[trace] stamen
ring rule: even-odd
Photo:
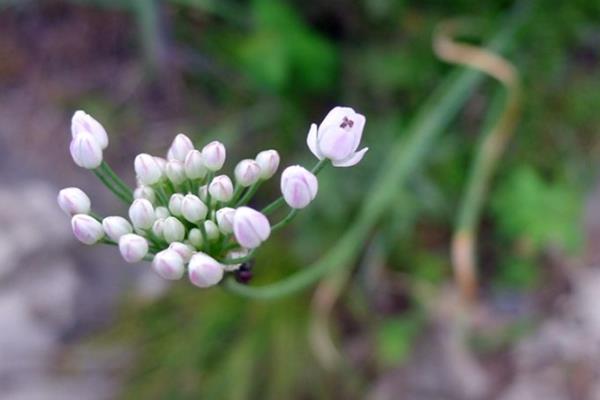
[[[349,117],[344,117],[342,122],[340,126],[342,128],[352,128],[355,122],[347,118]]]

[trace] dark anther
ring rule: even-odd
[[[351,120],[346,117],[344,117],[342,122],[340,126],[342,128],[348,128],[346,127],[352,128],[354,124],[354,121]]]

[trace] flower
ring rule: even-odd
[[[164,220],[163,227],[163,236],[165,240],[169,243],[182,241],[185,237],[185,228],[181,221],[174,217],[169,217]]]
[[[178,185],[184,182],[187,178],[185,172],[184,167],[182,162],[177,160],[170,160],[166,165],[165,170],[165,174],[167,177],[173,184]]]
[[[352,108],[346,107],[335,107],[326,116],[318,128],[316,124],[312,124],[307,137],[307,143],[310,150],[319,160],[330,159],[335,167],[349,167],[357,164],[362,159],[368,148],[357,151],[359,145],[366,120],[364,116],[355,112]]]
[[[181,207],[181,212],[184,218],[189,221],[193,223],[205,219],[207,215],[208,211],[207,207],[200,199],[200,198],[192,194],[187,194],[184,198]]]
[[[90,245],[97,243],[104,235],[104,231],[100,222],[88,215],[84,214],[75,214],[71,220],[71,225],[74,236],[81,242],[85,244]]]
[[[219,229],[215,223],[211,220],[207,220],[205,221],[204,222],[204,228],[206,232],[207,238],[210,241],[217,240],[220,234]]]
[[[229,251],[226,258],[230,260],[234,260],[239,258],[246,257],[249,253],[248,249],[240,248]],[[226,271],[233,271],[237,270],[241,267],[241,263],[237,264],[230,264],[224,265],[225,272]]]
[[[179,242],[174,242],[169,245],[169,249],[170,249],[176,252],[180,255],[184,262],[185,263],[189,262],[189,261],[193,255],[196,251],[194,247],[188,244],[186,244]]]
[[[301,209],[307,206],[315,197],[318,190],[318,181],[315,175],[301,166],[295,165],[297,166],[290,166],[283,171],[281,178],[281,190],[286,203],[291,207],[295,209]]]
[[[216,213],[216,218],[219,229],[223,234],[229,234],[233,232],[233,218],[235,213],[235,209],[229,207],[225,207],[220,209]]]
[[[237,241],[242,247],[252,249],[257,247],[269,237],[271,228],[268,220],[265,215],[249,207],[239,207],[234,214],[233,228],[234,234]]]
[[[156,199],[156,196],[154,191],[151,187],[142,185],[143,186],[138,186],[134,191],[133,195],[134,199],[138,199],[143,198],[148,200],[152,203],[154,203]]]
[[[157,219],[162,218],[166,218],[170,216],[170,212],[169,212],[168,208],[167,208],[163,206],[160,206],[155,208],[155,216]]]
[[[138,180],[144,185],[152,185],[160,181],[163,175],[163,169],[160,164],[156,159],[156,158],[148,154],[140,154],[135,157],[134,163],[134,167]]]
[[[86,132],[92,135],[102,150],[108,146],[109,141],[107,133],[103,126],[96,120],[88,114],[81,110],[77,110],[74,114],[71,121],[71,131],[73,139],[82,132]]]
[[[264,180],[271,178],[276,172],[278,168],[280,161],[280,156],[276,150],[266,150],[257,154],[255,160],[259,166],[261,171],[260,174],[260,178]]]
[[[72,216],[76,214],[89,214],[91,209],[91,202],[89,198],[81,189],[74,187],[68,187],[70,188],[65,188],[60,191],[57,197],[57,201],[60,207],[68,216]]]
[[[182,204],[185,196],[180,193],[176,193],[171,196],[169,200],[168,207],[169,211],[175,216],[181,216],[182,214]]]
[[[211,171],[216,171],[222,168],[226,158],[226,151],[225,147],[222,143],[217,141],[213,141],[205,146],[202,150],[202,157],[205,167]]]
[[[188,236],[188,240],[191,244],[197,248],[200,248],[204,242],[203,236],[201,231],[197,228],[193,228],[189,231]]]
[[[202,288],[210,287],[217,284],[223,278],[224,270],[222,265],[212,257],[202,252],[199,252],[193,255],[188,265],[189,277],[190,281],[195,285]]]
[[[261,169],[259,165],[255,160],[246,159],[239,162],[236,166],[234,170],[234,175],[237,183],[243,187],[247,187],[250,186],[259,180],[261,173]]]
[[[145,256],[148,252],[148,244],[147,240],[143,237],[139,235],[131,233],[129,233],[120,237],[118,244],[120,252],[124,260],[129,263],[133,263],[141,261]]]
[[[145,199],[136,199],[132,204],[129,209],[129,217],[134,227],[138,229],[150,229],[156,219],[156,215],[152,203]]]
[[[155,256],[152,263],[153,269],[163,278],[169,280],[178,280],[182,278],[185,271],[184,261],[180,254],[175,250],[170,247],[169,248],[159,252]]]
[[[210,194],[215,200],[223,202],[227,202],[231,200],[233,195],[233,185],[231,180],[228,176],[224,175],[219,175],[212,180],[208,187],[208,190]]]
[[[85,131],[81,131],[73,138],[70,144],[70,153],[76,165],[86,169],[95,169],[99,167],[103,160],[103,156],[102,149],[93,135],[89,132]]]
[[[188,153],[194,149],[194,146],[191,140],[185,134],[179,133],[174,139],[169,149],[167,154],[167,158],[169,161],[176,160],[180,162],[184,161]]]
[[[102,219],[102,226],[107,236],[113,241],[118,242],[121,237],[126,234],[132,233],[133,229],[130,223],[125,218],[118,216],[110,216]]]
[[[184,168],[186,176],[190,179],[198,179],[202,178],[206,175],[208,171],[203,161],[202,157],[202,153],[198,150],[194,149],[188,153],[184,161]]]

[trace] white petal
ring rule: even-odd
[[[318,149],[317,142],[317,125],[313,123],[310,128],[307,137],[307,144],[311,152],[320,160],[324,159],[323,158]]]
[[[355,153],[353,156],[346,160],[336,162],[332,162],[333,166],[338,167],[350,167],[355,165],[361,161],[368,149],[369,148],[363,148],[363,149]]]

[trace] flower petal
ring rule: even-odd
[[[323,158],[318,149],[317,142],[317,125],[313,123],[310,128],[307,137],[307,144],[311,152],[320,160],[324,159]]]
[[[355,165],[361,161],[368,149],[369,148],[363,148],[363,149],[355,153],[353,156],[346,160],[340,161],[335,162],[335,161],[332,162],[333,166],[338,167],[350,167]]]

